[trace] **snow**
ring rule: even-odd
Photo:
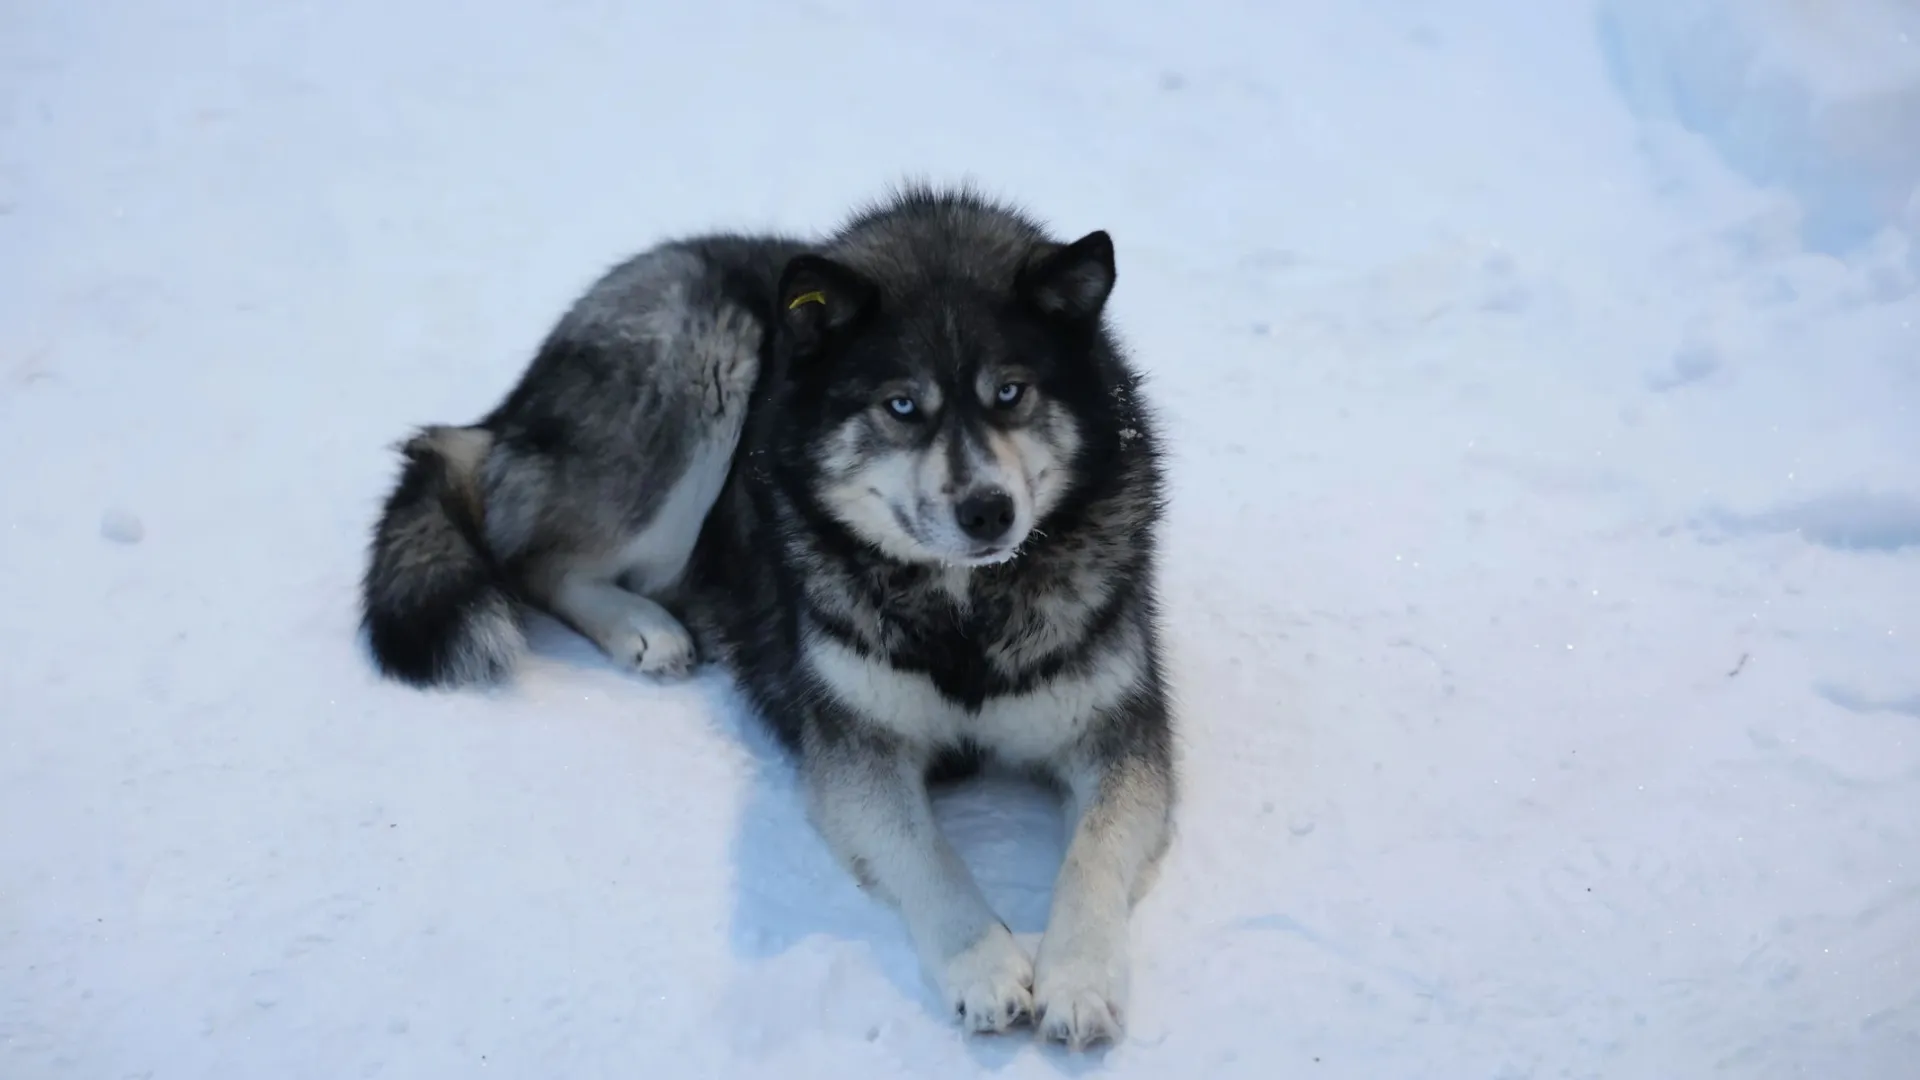
[[[1798,195],[1805,216],[1804,237],[1810,249],[1837,253],[1869,239],[1890,218],[1905,216],[1909,229],[1920,229],[1920,17],[1920,6],[1909,0],[1849,0],[1844,4],[1822,4],[1801,0],[1600,0],[1601,45],[1628,101],[1642,114],[1671,120],[1700,135],[1744,175],[1759,182],[1779,184]]]
[[[243,0],[25,2],[0,9],[0,1076],[39,1077],[846,1076],[1907,1077],[1920,1042],[1920,11],[1909,2],[1535,0],[890,5],[871,0],[665,5]],[[580,640],[549,626],[514,684],[492,693],[425,694],[375,680],[355,635],[354,584],[397,439],[414,423],[473,418],[502,394],[562,306],[606,264],[666,234],[711,227],[816,229],[906,174],[977,178],[1073,231],[1111,229],[1121,252],[1115,313],[1153,383],[1177,451],[1164,587],[1183,732],[1181,836],[1134,922],[1134,985],[1127,1041],[1084,1061],[1025,1039],[965,1040],[922,985],[897,918],[859,892],[802,821],[790,771],[717,675],[664,687],[613,672]],[[1000,912],[1032,944],[1062,848],[1056,811],[1035,792],[993,783],[945,801],[942,816]]]

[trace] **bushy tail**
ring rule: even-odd
[[[491,434],[480,428],[428,427],[399,447],[406,461],[376,527],[362,587],[363,623],[378,668],[387,676],[421,687],[494,682],[506,674],[524,644],[516,607],[482,538],[478,474],[491,446]]]

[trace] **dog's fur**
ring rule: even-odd
[[[688,671],[698,653],[723,662],[800,764],[812,820],[849,871],[900,909],[929,977],[971,1030],[1000,1031],[1032,1015],[1045,1036],[1080,1047],[1119,1035],[1127,992],[1128,911],[1169,838],[1175,790],[1170,709],[1158,642],[1154,557],[1164,489],[1156,426],[1103,312],[1115,279],[1112,243],[1101,231],[1062,244],[1022,213],[968,191],[912,187],[860,213],[826,240],[718,234],[663,244],[609,271],[563,317],[507,400],[472,427],[428,427],[404,446],[405,466],[377,527],[364,584],[365,629],[381,670],[418,686],[486,682],[506,674],[520,645],[520,609],[541,608],[573,626],[619,663],[663,676]],[[934,825],[927,779],[988,760],[1046,775],[1064,788],[1073,835],[1038,954],[1030,961]]]

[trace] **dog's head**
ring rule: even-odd
[[[1070,490],[1085,417],[1075,404],[1095,384],[1101,313],[1115,282],[1114,251],[1106,232],[1094,232],[1068,245],[1033,239],[1013,255],[992,251],[965,273],[896,252],[798,256],[785,268],[778,290],[786,379],[798,424],[810,498],[848,530],[892,559],[913,563],[979,566],[1010,560]]]

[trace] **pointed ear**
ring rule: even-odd
[[[802,254],[791,259],[784,268],[778,287],[779,317],[801,353],[813,352],[832,335],[855,323],[873,307],[879,295],[876,286],[861,274],[835,261],[814,254]]]
[[[1114,249],[1108,232],[1096,230],[1068,245],[1040,244],[1028,258],[1018,276],[1016,291],[1029,303],[1045,314],[1073,321],[1095,318],[1103,309],[1116,281]]]

